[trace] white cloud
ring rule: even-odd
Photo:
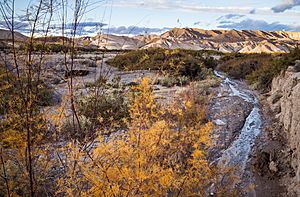
[[[283,0],[283,3],[272,8],[272,10],[276,13],[283,12],[296,6],[299,6],[300,4],[300,0]]]
[[[275,22],[269,23],[263,20],[256,20],[247,18],[247,19],[241,21],[235,22],[237,21],[220,21],[218,28],[234,29],[241,30],[255,30],[274,31],[300,31],[300,26],[294,25],[290,25],[282,24],[278,22]]]
[[[120,0],[114,4],[114,6],[119,7],[128,7],[137,8],[137,7],[153,9],[172,9],[184,11],[201,12],[220,12],[227,13],[235,11],[235,12],[239,11],[242,13],[248,13],[254,8],[248,7],[212,7],[199,5],[199,3],[191,2],[188,3],[183,1],[177,0],[178,1],[162,0],[149,0],[139,1],[131,0],[123,1],[125,0]]]
[[[250,14],[256,14],[256,9],[252,9],[249,13]]]
[[[160,9],[177,10],[189,12],[198,12],[221,13],[231,13],[246,14],[271,15],[276,14],[270,9],[274,8],[268,7],[264,7],[256,8],[244,6],[223,6],[225,7],[217,6],[206,6],[198,2],[191,0],[192,1],[174,0],[144,0],[140,1],[136,0],[119,0],[114,2],[114,6],[117,7],[143,8],[148,9]],[[300,12],[295,10],[282,14],[288,16],[300,16]],[[300,0],[284,0],[287,2],[300,2]]]
[[[136,35],[153,34],[160,34],[170,29],[170,28],[165,27],[163,28],[149,28],[145,27],[131,26],[128,27],[122,26],[118,27],[105,28],[103,29],[103,33],[106,33],[120,35]]]
[[[246,15],[236,14],[229,14],[222,16],[217,19],[218,20],[222,20],[235,19],[239,19],[245,16]]]

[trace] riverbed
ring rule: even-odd
[[[215,123],[216,128],[212,135],[212,139],[215,147],[210,151],[213,164],[223,171],[229,171],[233,169],[229,176],[234,177],[231,182],[231,188],[244,187],[249,187],[254,181],[249,174],[247,167],[246,167],[249,161],[249,156],[256,139],[261,132],[262,122],[261,109],[257,98],[254,93],[250,90],[244,82],[231,79],[224,74],[220,72],[215,71],[215,75],[222,80],[220,86],[217,90],[217,95],[213,100],[210,107],[210,118]],[[250,190],[248,195],[255,196],[255,188]],[[247,183],[242,178],[248,176]]]

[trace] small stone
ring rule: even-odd
[[[50,80],[50,83],[55,85],[59,84],[61,80],[58,78],[54,78]]]
[[[270,97],[269,96],[268,101],[272,103],[273,104],[277,103],[282,97],[282,93],[278,91],[277,91],[273,93],[272,93]]]
[[[274,113],[277,114],[281,113],[281,105],[279,104],[274,104],[271,108]]]
[[[153,89],[155,91],[157,91],[161,89],[157,86],[154,86]]]
[[[213,121],[216,125],[221,126],[223,126],[227,124],[223,121],[219,119]]]
[[[278,172],[277,164],[273,161],[271,161],[269,165],[270,172],[271,171],[275,173]]]
[[[296,72],[295,66],[290,66],[287,68],[287,72]]]
[[[300,72],[300,60],[296,60],[295,63],[295,64],[294,68],[295,72]]]

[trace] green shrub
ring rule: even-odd
[[[234,57],[229,59],[225,58],[219,67],[220,70],[229,74],[232,78],[237,79],[245,79],[246,76],[252,73],[252,72],[270,61],[271,61],[272,57],[271,55],[263,54],[251,54],[247,55],[247,54],[238,55],[234,54],[233,56]]]
[[[85,117],[93,124],[97,127],[101,127],[103,130],[118,129],[126,127],[126,120],[129,116],[128,108],[128,104],[125,98],[125,96],[122,92],[117,90],[112,90],[114,91],[104,93],[98,96],[92,95],[80,100],[78,103],[79,111],[80,115]]]
[[[213,77],[215,78],[210,78],[205,80],[193,82],[192,85],[192,86],[194,90],[197,94],[197,95],[202,96],[208,96],[210,93],[210,88],[214,88],[219,86],[220,84],[220,80],[221,79]],[[207,98],[206,99],[207,101]]]
[[[212,52],[204,51],[198,51],[178,49],[171,50],[159,48],[149,48],[151,49],[138,50],[130,51],[123,54],[118,55],[114,58],[107,61],[107,63],[122,70],[153,70],[166,71],[169,75],[178,76],[186,76],[192,79],[197,78],[203,69],[208,68],[215,68],[218,62],[213,58],[209,56]]]
[[[51,106],[55,104],[54,92],[53,89],[46,86],[42,86],[42,89],[41,87],[37,94],[37,101],[39,106]]]
[[[219,69],[227,73],[232,77],[236,79],[245,79],[251,84],[255,85],[259,90],[264,91],[269,91],[273,78],[278,75],[281,71],[286,70],[290,66],[295,66],[295,61],[300,59],[300,48],[296,48],[289,53],[285,54],[236,54],[226,55],[222,58],[223,62],[220,64]]]
[[[78,122],[75,118],[74,120],[70,118],[67,119],[63,122],[62,127],[60,131],[62,132],[62,136],[63,136],[68,139],[76,139],[80,141],[84,140],[86,137],[90,137],[91,135],[95,134],[90,131],[92,124],[89,119],[84,116],[80,116],[78,117],[79,121]]]
[[[0,67],[0,114],[6,114],[10,104],[9,102],[13,102],[16,96],[18,97],[22,97],[22,91],[21,91],[27,84],[27,79],[23,78],[18,79],[16,75]],[[34,87],[36,87],[33,92],[32,92],[35,99],[34,100],[38,107],[44,106],[48,106],[53,105],[55,101],[53,89],[44,84],[36,84],[34,81],[31,85]]]
[[[188,85],[190,81],[189,77],[185,76],[180,76],[178,77],[177,78],[178,84],[179,86],[183,86]]]
[[[105,129],[111,129],[122,128],[126,127],[125,121],[129,116],[128,108],[128,104],[124,90],[125,87],[120,83],[121,77],[116,77],[109,81],[105,77],[101,76],[93,83],[88,84],[88,87],[93,87],[98,89],[98,94],[93,93],[89,96],[85,97],[78,101],[79,110],[80,114],[90,120],[92,124],[96,125],[97,127],[101,127]]]
[[[189,84],[190,82],[190,78],[186,76],[176,76],[178,77],[167,75],[169,76],[162,77],[164,78],[158,79],[155,83],[155,84],[160,85],[167,87],[172,87],[176,85],[177,86],[184,86]]]
[[[104,89],[114,88],[119,89],[124,89],[123,85],[120,83],[121,79],[121,77],[119,76],[114,77],[111,81],[107,81],[109,80],[105,77],[104,76],[100,76],[95,82],[91,82],[86,84],[85,86],[88,88],[94,87]]]

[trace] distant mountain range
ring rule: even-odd
[[[10,31],[2,29],[0,29],[0,41],[11,41],[12,39],[12,35]],[[21,42],[26,40],[27,38],[26,36],[18,32],[15,32],[14,36],[16,41]]]
[[[214,50],[224,52],[256,53],[265,53],[288,52],[293,48],[300,44],[300,32],[293,32],[275,31],[271,32],[255,30],[206,30],[194,28],[174,28],[160,35],[146,35],[132,36],[102,35],[98,35],[94,37],[77,37],[77,45],[83,47],[105,49],[115,49],[119,50],[124,49],[143,49],[152,47],[156,47],[170,49],[183,48],[181,49],[204,50]],[[0,40],[11,39],[6,30],[0,30]],[[50,42],[57,42],[62,39],[55,39],[55,37],[51,37]],[[24,41],[24,36],[18,32],[17,37]]]

